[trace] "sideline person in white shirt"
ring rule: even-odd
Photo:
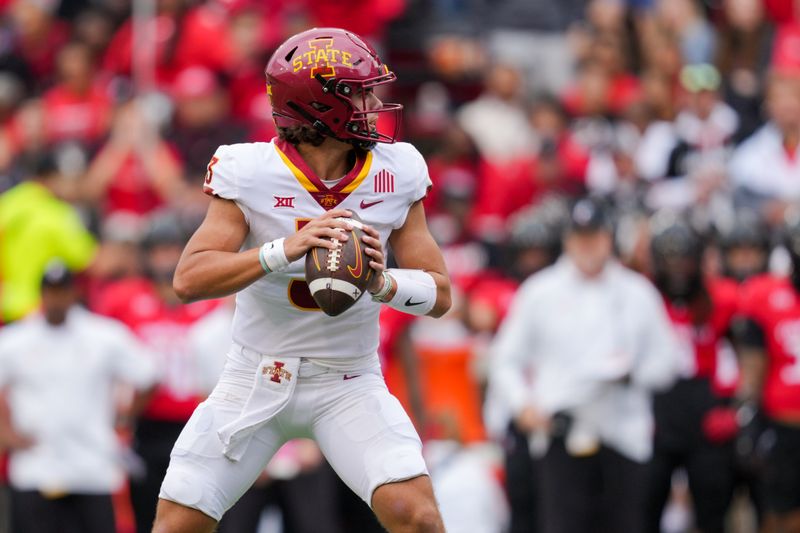
[[[155,380],[155,369],[132,334],[120,323],[91,313],[75,305],[77,290],[72,276],[64,264],[58,261],[48,264],[42,280],[42,311],[0,330],[0,413],[8,413],[0,421],[0,448],[10,448],[9,478],[12,491],[12,530],[30,533],[60,533],[66,531],[80,531],[84,533],[107,533],[115,531],[111,494],[121,486],[124,476],[119,459],[119,443],[114,432],[115,414],[114,384],[123,383],[135,387],[139,392],[133,402],[132,412],[142,405]]]
[[[602,205],[590,199],[582,199],[571,209],[570,226],[564,241],[565,252],[556,264],[534,275],[522,285],[492,347],[495,363],[490,379],[492,389],[499,394],[515,414],[516,426],[531,434],[531,451],[543,455],[540,469],[541,503],[544,532],[578,533],[600,529],[597,517],[602,517],[607,531],[638,531],[642,530],[645,465],[652,452],[653,421],[650,392],[670,386],[677,372],[675,340],[659,294],[647,279],[620,265],[612,257],[613,242],[612,227]]]

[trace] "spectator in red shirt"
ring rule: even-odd
[[[439,242],[455,242],[461,240],[466,236],[460,231],[467,228],[466,220],[478,180],[479,157],[469,136],[457,124],[452,123],[445,129],[435,152],[427,158],[428,167],[433,186],[424,200],[427,216],[432,219],[429,224],[435,220],[434,233]],[[454,205],[460,198],[465,201]]]
[[[532,107],[530,116],[531,124],[541,140],[534,170],[538,186],[545,192],[557,191],[573,196],[579,196],[585,192],[585,176],[589,159],[586,149],[577,142],[569,129],[569,118],[565,109],[555,98],[545,96],[538,99]]]
[[[52,12],[56,4],[45,2],[38,2],[27,0],[17,0],[12,4],[9,14],[15,30],[11,52],[23,60],[25,68],[30,76],[29,80],[32,86],[40,87],[51,81],[56,62],[57,52],[68,39],[69,35],[69,28],[67,24],[55,18]]]
[[[273,23],[273,12],[268,18],[263,5],[255,3],[241,2],[245,5],[231,7],[230,14],[229,33],[232,47],[231,62],[225,74],[230,78],[226,85],[230,103],[230,113],[232,117],[247,126],[249,139],[256,141],[269,141],[277,132],[272,117],[272,109],[264,82],[264,65],[267,59],[267,49],[268,29]]]
[[[563,94],[562,99],[567,110],[574,116],[613,115],[619,116],[632,102],[638,98],[641,91],[639,79],[631,73],[633,58],[624,37],[624,27],[613,29],[600,29],[588,39],[588,50],[575,82]]]
[[[112,109],[112,103],[105,83],[95,74],[94,61],[90,48],[85,44],[74,42],[62,48],[58,53],[57,60],[59,83],[43,95],[43,106],[46,119],[44,123],[47,142],[54,144],[71,140],[78,141],[88,148],[98,143],[108,130]]]
[[[800,23],[794,22],[789,24],[784,24],[777,29],[774,41],[770,66],[773,73],[784,76],[797,78],[800,74],[800,57],[797,52],[800,42]]]
[[[225,12],[217,3],[209,2],[190,9],[186,0],[158,1],[159,13],[146,24],[146,31],[155,36],[156,83],[162,87],[169,87],[178,72],[193,65],[199,65],[215,70],[223,70],[230,61],[230,42],[227,31]],[[133,48],[140,45],[133,42],[133,20],[128,18],[115,34],[104,58],[104,68],[111,73],[130,76],[133,69]]]
[[[186,166],[186,177],[193,182],[205,174],[207,162],[220,145],[246,141],[246,132],[243,126],[229,117],[230,99],[214,72],[204,67],[196,66],[179,71],[173,84],[171,93],[175,102],[175,117],[173,129],[168,133],[167,138],[177,149]],[[259,85],[264,88],[263,80]]]
[[[142,267],[140,259],[140,244],[148,223],[146,218],[133,213],[120,211],[102,218],[100,229],[100,244],[93,264],[92,275],[86,279],[85,293],[87,302],[92,303],[101,300],[108,287],[112,287],[121,280],[135,277],[142,276]]]
[[[380,40],[384,35],[387,24],[402,14],[405,8],[406,0],[313,0],[308,3],[308,10],[311,25],[319,27],[341,27],[372,40]]]
[[[589,61],[581,67],[576,82],[564,94],[562,98],[567,111],[574,116],[595,116],[618,115],[639,95],[639,81],[629,74],[610,72],[602,62],[595,59]]]
[[[185,203],[182,169],[178,158],[174,152],[156,133],[144,113],[144,102],[132,101],[118,110],[110,137],[92,161],[80,187],[80,195],[83,200],[99,206],[105,214],[124,212],[145,215],[174,199],[181,198],[181,202]]]
[[[539,140],[537,153],[531,158],[519,158],[503,164],[487,161],[483,165],[483,173],[476,198],[473,223],[477,234],[484,237],[497,235],[499,229],[512,214],[529,205],[535,204],[548,193],[563,194],[575,197],[585,192],[585,175],[589,160],[588,153],[574,138],[568,127],[568,118],[565,110],[555,99],[545,96],[534,102],[530,116],[531,125]]]
[[[784,0],[762,0],[771,19],[777,23],[780,24],[795,22],[800,20],[800,6],[795,2]]]

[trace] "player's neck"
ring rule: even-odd
[[[304,143],[297,144],[297,151],[308,166],[319,178],[326,180],[335,180],[340,178],[346,174],[352,167],[354,163],[354,159],[351,154],[354,150],[353,146],[327,137],[319,147]]]

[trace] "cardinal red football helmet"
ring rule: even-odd
[[[362,148],[370,149],[375,142],[392,143],[396,140],[402,104],[382,104],[380,108],[367,110],[368,89],[395,81],[396,77],[381,61],[374,49],[357,35],[339,28],[315,28],[298,34],[285,41],[274,53],[266,66],[267,90],[270,97],[276,126],[280,128],[303,124],[311,126],[324,135],[341,140],[355,140]],[[369,116],[375,113],[395,113],[395,131],[390,135],[376,131],[369,126]]]

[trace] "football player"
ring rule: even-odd
[[[662,295],[680,343],[682,376],[671,389],[654,397],[654,411],[656,426],[653,457],[649,466],[648,530],[657,533],[660,529],[661,515],[670,492],[672,475],[679,466],[686,469],[695,512],[696,528],[704,533],[723,532],[726,512],[732,498],[734,486],[733,442],[738,430],[735,413],[731,405],[731,397],[737,384],[738,372],[735,355],[727,338],[737,309],[738,287],[731,279],[705,279],[702,269],[704,245],[696,231],[676,213],[664,211],[657,214],[650,220],[653,279]]]
[[[370,45],[354,34],[341,29],[321,27],[292,36],[276,50],[266,67],[267,87],[279,136],[271,142],[221,146],[210,161],[203,188],[212,197],[205,220],[187,245],[173,279],[176,292],[186,301],[237,293],[232,345],[221,379],[209,398],[198,407],[176,442],[162,487],[154,529],[156,533],[211,532],[224,512],[244,493],[276,450],[291,437],[313,437],[339,477],[371,507],[389,531],[444,531],[421,452],[421,442],[407,414],[386,388],[378,364],[378,314],[382,303],[414,315],[442,316],[450,306],[449,283],[442,255],[428,230],[421,202],[431,184],[424,159],[412,145],[395,142],[397,131],[387,135],[376,128],[379,116],[398,122],[401,105],[382,103],[373,90],[396,79]],[[364,222],[363,242],[374,275],[368,286],[369,295],[335,318],[321,314],[304,280],[304,255],[313,247],[335,248],[332,236],[346,242],[353,212]],[[390,244],[399,268],[386,269],[384,249]]]
[[[765,275],[752,278],[742,288],[741,311],[748,320],[749,332],[746,354],[748,363],[742,365],[742,387],[754,404],[758,405],[767,421],[769,441],[763,473],[765,517],[765,530],[792,533],[800,532],[800,411],[800,217],[791,216],[785,226],[786,236],[784,244],[791,258],[792,272],[788,277]]]
[[[723,275],[740,283],[753,276],[765,273],[767,269],[771,246],[770,233],[768,226],[755,210],[738,208],[728,226],[722,227],[718,230],[717,240],[721,255],[721,263]]]

